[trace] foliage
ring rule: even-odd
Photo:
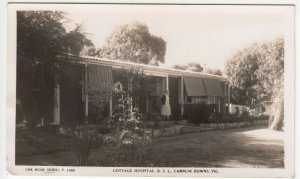
[[[101,146],[102,142],[102,138],[99,138],[97,135],[97,131],[95,128],[91,127],[86,124],[85,124],[81,126],[79,126],[73,130],[68,130],[68,134],[72,137],[73,145],[73,149],[76,155],[78,164],[80,166],[86,166],[88,163],[88,161],[91,149],[96,146]]]
[[[130,68],[128,69],[118,70],[118,71],[114,73],[114,80],[120,82],[122,86],[124,91],[128,92],[132,100],[132,104],[134,108],[139,108],[139,104],[141,99],[143,98],[147,98],[156,88],[155,83],[156,85],[159,79],[151,75],[146,75],[141,69],[137,68]],[[118,97],[122,97],[120,93],[115,93],[115,97],[114,98]]]
[[[27,65],[33,65],[34,62],[39,63],[45,63],[49,60],[53,60],[53,58],[58,54],[65,54],[69,53],[73,54],[78,55],[82,49],[84,45],[88,46],[92,45],[91,41],[86,38],[84,33],[81,30],[83,26],[78,26],[73,30],[67,32],[63,25],[64,19],[64,13],[60,11],[18,11],[17,16],[17,46],[18,48],[17,52],[19,57],[26,57],[31,59],[19,59],[22,60],[33,60],[27,62]]]
[[[198,72],[203,72],[204,68],[201,65],[201,64],[194,62],[190,62],[192,63],[184,64],[179,64],[181,65],[177,64],[173,65],[173,68],[183,70],[188,70]],[[222,74],[221,70],[217,69],[207,69],[206,68],[205,73],[221,76],[222,76]]]
[[[213,107],[205,103],[202,103],[198,104],[185,104],[184,109],[185,109],[184,112],[183,117],[187,119],[191,120],[192,123],[204,123],[210,120],[211,115],[212,117],[213,111]]]
[[[198,72],[202,72],[203,70],[203,66],[202,68],[201,64],[193,62],[187,64],[183,64],[179,65],[179,64],[173,66],[173,68],[183,70],[188,70]]]
[[[215,118],[211,119],[209,123],[227,123],[240,122],[247,121],[247,122],[263,120],[268,120],[269,117],[267,116],[250,116],[246,113],[245,113],[242,115],[241,116],[228,114],[229,115],[224,115],[218,118]]]
[[[283,74],[284,68],[284,40],[280,38],[273,41],[261,43],[256,43],[250,46],[239,51],[226,62],[225,67],[225,71],[233,87],[232,92],[232,102],[240,104],[249,105],[257,103],[266,95],[274,95],[275,91],[281,91],[276,89],[282,88]]]
[[[255,72],[259,83],[260,88],[262,88],[266,94],[269,94],[278,95],[282,92],[284,76],[284,40],[282,39],[277,39],[274,41],[272,41],[267,44],[262,45],[262,53],[266,55],[262,58],[258,61],[259,69]]]
[[[138,68],[131,68],[127,69],[120,70],[115,74],[114,79],[117,81],[122,82],[123,90],[129,93],[132,97],[137,96],[144,95],[149,95],[155,88],[155,83],[157,82],[157,78],[156,78],[151,75],[146,75],[142,69]]]
[[[205,72],[206,73],[215,75],[220,76],[222,76],[222,74],[221,70],[217,69],[206,69]]]
[[[115,141],[117,149],[116,150],[115,157],[113,161],[130,161],[134,163],[144,163],[145,161],[146,150],[146,146],[151,143],[151,139],[149,131],[141,127],[141,121],[137,114],[137,108],[134,109],[132,104],[133,100],[133,91],[138,89],[135,87],[137,86],[136,75],[133,71],[128,71],[126,76],[128,81],[129,81],[128,88],[122,88],[116,87],[114,93],[120,96],[118,103],[115,107],[116,109],[113,115],[113,117],[109,122],[110,128],[115,131]]]
[[[52,108],[54,78],[54,74],[59,71],[58,66],[54,64],[55,57],[59,54],[67,54],[69,53],[78,55],[85,45],[91,45],[91,42],[87,39],[79,26],[69,32],[67,32],[63,25],[65,18],[65,13],[58,11],[18,11],[17,14],[17,98],[21,103],[22,109],[27,117],[28,120],[35,120],[43,117],[46,119],[51,118]],[[22,117],[20,113],[18,116]]]
[[[66,38],[64,40],[66,44],[67,52],[68,53],[72,54],[77,55],[81,54],[83,49],[86,48],[93,48],[94,46],[91,40],[87,39],[86,36],[88,34],[84,33],[82,23],[81,25],[77,25],[74,30],[72,30],[66,34]]]
[[[231,58],[226,64],[226,73],[230,80],[232,84],[236,89],[234,92],[238,92],[233,99],[233,103],[239,100],[242,101],[241,98],[246,98],[245,103],[252,104],[258,103],[266,96],[271,96],[275,106],[273,110],[274,116],[274,120],[270,127],[271,128],[276,130],[280,130],[283,126],[284,112],[283,80],[284,80],[284,39],[280,38],[272,41],[259,44],[255,44],[251,46],[240,51]],[[243,94],[244,96],[238,95]]]
[[[226,62],[225,67],[226,75],[228,76],[231,83],[233,87],[232,94],[231,98],[233,103],[246,105],[250,105],[255,98],[256,100],[256,96],[255,89],[257,82],[257,78],[255,72],[258,68],[258,61],[260,57],[259,48],[258,44],[254,44],[254,45],[237,52],[231,59]]]
[[[166,47],[166,42],[160,37],[150,34],[148,27],[146,25],[139,22],[132,22],[132,23],[120,26],[113,31],[111,35],[107,38],[103,47],[101,51],[101,57],[112,59],[116,59],[134,62],[147,64],[158,65],[159,62],[164,62]]]
[[[184,109],[185,107],[184,115],[183,117],[190,120],[190,122],[195,124],[204,123],[225,123],[236,122],[249,121],[247,122],[258,120],[268,120],[268,116],[260,116],[258,117],[250,116],[248,112],[244,112],[240,115],[234,114],[226,114],[228,115],[214,113],[213,106],[205,103],[201,103],[199,104],[185,104]]]
[[[100,57],[101,53],[101,49],[94,48],[96,47],[93,45],[91,46],[84,46],[84,47],[80,53],[81,56],[89,56]]]

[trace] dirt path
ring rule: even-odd
[[[283,157],[284,159],[283,137],[283,133],[266,129],[256,128],[241,128],[243,129],[223,130],[188,134],[171,137],[158,138],[153,141],[153,145],[149,150],[149,154],[148,158],[152,160],[154,166],[165,167],[220,167],[231,168],[229,167],[238,168],[254,168],[252,167],[261,168],[280,168],[284,166]]]
[[[266,129],[259,128],[245,128],[229,130],[222,130],[187,134],[168,137],[162,137],[153,139],[152,146],[148,148],[148,153],[147,157],[154,167],[202,167],[247,168],[279,168],[284,167],[284,162],[283,133]],[[42,165],[73,165],[77,162],[73,152],[61,152],[47,155],[37,155],[29,156],[17,159],[17,164]],[[105,154],[102,149],[93,151],[90,157],[93,159]]]

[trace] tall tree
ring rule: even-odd
[[[255,89],[258,81],[255,73],[258,68],[258,61],[260,57],[260,53],[258,44],[254,44],[250,46],[239,51],[225,63],[225,72],[229,79],[232,84],[233,88],[234,96],[232,96],[233,102],[240,104],[247,105],[251,105],[255,101],[257,101],[257,96],[255,92]]]
[[[258,62],[259,67],[255,74],[256,74],[259,83],[259,87],[264,90],[265,93],[276,95],[280,93],[283,87],[284,69],[284,39],[280,38],[262,45],[261,49],[261,53],[263,54]]]
[[[54,59],[59,54],[70,54],[78,55],[85,45],[91,45],[91,41],[89,41],[81,31],[80,26],[77,26],[73,31],[67,32],[63,25],[65,18],[65,13],[58,11],[18,11],[17,14],[17,98],[22,104],[24,112],[29,113],[28,115],[32,118],[39,118],[44,116],[51,115],[51,110],[48,109],[52,107],[51,99],[52,100],[51,96],[53,92],[53,80],[54,72],[58,70],[56,65],[54,65]]]
[[[120,26],[115,29],[112,33],[106,40],[104,45],[101,51],[101,57],[112,59],[116,59],[134,62],[147,64],[158,65],[160,61],[163,63],[165,59],[166,46],[166,42],[160,37],[150,34],[148,27],[146,25],[139,22],[132,22],[132,23]]]
[[[274,102],[273,109],[274,115],[274,119],[270,127],[272,129],[277,130],[281,130],[283,126],[284,118],[284,39],[280,38],[263,45],[262,49],[262,53],[265,54],[259,61],[260,68],[256,72],[257,77],[259,82],[260,89],[263,89],[264,94],[271,94]]]
[[[244,102],[244,104],[248,104],[259,103],[261,99],[266,96],[271,95],[274,102],[274,106],[277,108],[274,111],[275,115],[273,125],[272,123],[271,128],[276,130],[280,129],[283,124],[283,95],[284,61],[284,40],[281,38],[268,42],[261,43],[259,44],[257,43],[250,46],[237,52],[233,57],[226,62],[225,69],[226,73],[230,80],[234,89],[232,94],[232,98],[237,101]]]

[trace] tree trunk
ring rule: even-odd
[[[284,118],[284,100],[283,95],[280,95],[275,102],[274,107],[275,105],[273,113],[274,115],[274,119],[269,127],[269,129],[276,130],[278,130],[276,131],[282,130]]]

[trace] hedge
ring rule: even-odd
[[[263,120],[267,120],[270,118],[267,116],[258,116],[260,117],[249,116],[249,112],[244,112],[244,113],[240,115],[232,114],[226,114],[214,113],[214,107],[211,105],[206,104],[202,103],[204,104],[185,104],[183,117],[189,121],[189,122],[197,124],[202,123],[222,123],[239,122],[246,121]]]

